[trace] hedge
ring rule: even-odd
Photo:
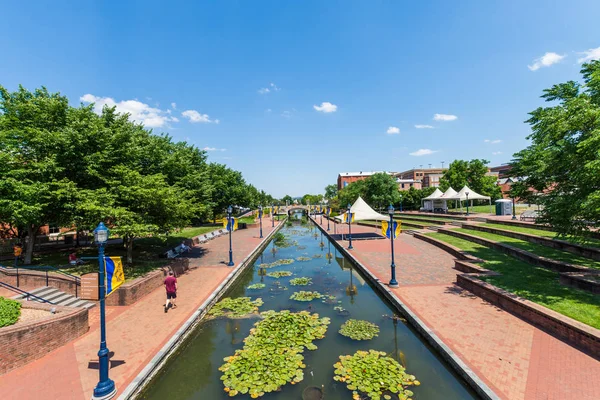
[[[17,301],[11,299],[7,299],[3,297],[0,297],[0,328],[2,327],[9,326],[15,324],[18,320],[20,316],[21,312],[21,303]]]

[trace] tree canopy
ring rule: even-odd
[[[490,196],[493,200],[501,198],[501,190],[497,183],[497,176],[487,175],[488,171],[487,165],[490,161],[482,159],[474,159],[469,161],[465,160],[456,160],[451,163],[440,179],[440,189],[444,191],[451,187],[457,191],[466,185],[471,189],[476,192],[483,195]]]
[[[531,125],[532,131],[528,138],[532,141],[528,147],[514,155],[512,174],[524,178],[521,182],[512,185],[511,195],[543,205],[540,221],[550,224],[562,234],[582,234],[589,230],[589,222],[600,222],[600,61],[594,61],[582,65],[583,84],[573,81],[557,84],[545,90],[542,98],[554,104],[547,107],[540,107],[530,113],[531,118],[526,122]]]

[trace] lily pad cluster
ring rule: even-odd
[[[286,277],[293,275],[291,271],[275,271],[267,274],[267,276],[275,278]]]
[[[311,257],[314,259],[322,258],[324,256],[321,254],[315,254]]]
[[[317,291],[299,291],[293,293],[290,298],[291,300],[304,301],[311,301],[315,299],[319,299],[323,297],[323,295]]]
[[[271,263],[263,263],[259,264],[259,268],[271,268],[276,267],[282,265],[288,265],[294,262],[296,260],[292,259],[281,259],[275,261]]]
[[[294,278],[290,280],[290,284],[294,286],[304,286],[312,284],[312,278],[306,277],[301,277],[299,278]]]
[[[348,389],[353,391],[353,399],[357,400],[361,398],[361,393],[367,396],[371,399],[392,398],[388,393],[395,394],[401,400],[410,400],[413,392],[406,388],[413,385],[417,387],[421,383],[412,375],[406,373],[405,368],[392,358],[387,357],[385,353],[374,350],[368,351],[358,351],[353,355],[340,356],[340,361],[334,364],[334,380],[341,382],[346,383]]]
[[[261,289],[265,287],[266,285],[263,283],[257,283],[250,285],[246,288],[249,289]]]
[[[379,331],[379,327],[375,324],[364,320],[348,319],[341,327],[339,333],[345,336],[355,340],[369,340],[374,337],[378,336]]]
[[[224,358],[225,363],[218,369],[223,372],[221,379],[230,397],[239,394],[249,394],[252,399],[277,390],[287,383],[296,384],[304,379],[303,368],[307,367],[303,362],[303,353],[305,349],[314,350],[318,347],[312,341],[324,337],[330,322],[329,318],[319,318],[318,314],[311,314],[305,311],[294,314],[286,310],[280,312],[268,311],[261,314],[264,319],[256,323],[254,328],[250,330],[250,335],[245,340],[243,349],[237,350],[233,356]]]
[[[302,256],[296,258],[296,261],[303,262],[309,261],[313,258]]]
[[[225,298],[213,306],[208,313],[209,316],[215,317],[226,316],[230,318],[242,318],[250,314],[257,313],[259,307],[263,305],[262,299],[258,298],[254,301],[249,297],[239,297],[237,298]]]

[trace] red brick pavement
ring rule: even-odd
[[[111,359],[110,377],[114,380],[119,390],[123,390],[182,325],[224,280],[232,269],[222,263],[228,261],[229,242],[227,236],[222,236],[194,249],[190,259],[190,266],[198,268],[178,278],[178,308],[165,314],[162,306],[165,299],[164,288],[158,288],[131,306],[123,307],[106,307],[107,321],[107,344],[113,355]],[[90,332],[70,343],[23,367],[0,376],[0,398],[24,400],[42,398],[61,399],[89,399],[98,380],[98,371],[95,367],[99,342],[99,311],[97,306],[90,311]],[[233,232],[234,263],[240,263],[260,242],[257,228]],[[263,232],[265,236],[272,231],[270,219],[264,218]],[[199,258],[200,249],[204,250],[204,255]]]
[[[436,247],[407,235],[402,235],[395,242],[397,277],[401,287],[392,291],[430,328],[503,399],[516,400],[526,399],[545,400],[556,399],[599,400],[600,394],[600,362],[514,316],[473,295],[454,284],[457,271],[453,269],[453,258]],[[390,240],[371,241],[353,241],[354,249],[350,251],[362,264],[384,282],[390,279]],[[352,232],[369,232],[372,228],[352,225]],[[344,240],[343,245],[347,248],[348,242]]]

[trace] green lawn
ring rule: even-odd
[[[401,226],[407,225],[408,226],[412,225],[413,226],[417,226],[423,228],[425,228],[432,225],[424,222],[414,221],[403,220],[395,219],[401,221]],[[370,225],[378,225],[379,223],[380,222],[372,221],[360,221],[360,223],[362,223]]]
[[[519,248],[533,253],[537,255],[560,261],[592,268],[596,269],[600,269],[600,262],[581,256],[564,251],[529,242],[522,240],[501,235],[484,232],[468,229],[461,228],[455,230],[457,231],[479,237],[492,240]]]
[[[498,272],[503,275],[494,277],[481,277],[482,280],[574,319],[596,328],[600,329],[600,297],[591,293],[560,284],[558,278],[558,273],[528,264],[495,250],[458,238],[440,233],[430,233],[426,235],[450,244],[486,261],[483,265],[484,268]]]
[[[437,221],[444,222],[449,222],[458,221],[455,219],[447,218],[436,216],[416,215],[405,215],[407,216],[402,215],[402,216],[395,217],[395,219],[424,219]]]
[[[492,203],[491,212],[489,205],[477,205],[469,208],[469,213],[495,214],[495,205],[496,204]],[[516,215],[519,215],[526,211],[533,211],[538,209],[536,205],[526,206],[528,205],[521,205],[517,204],[515,208]],[[456,212],[460,212],[460,208],[449,208],[448,211]],[[466,206],[463,205],[462,212],[466,214]]]
[[[579,238],[567,236],[568,237],[559,237],[557,232],[525,227],[514,226],[510,226],[502,224],[485,223],[480,224],[480,226],[498,229],[508,230],[520,233],[524,233],[552,239],[558,239],[563,240],[577,244],[585,246],[594,247],[600,247],[600,240],[592,238]]]
[[[219,224],[212,224],[207,226],[185,228],[166,237],[161,237],[141,238],[134,241],[133,252],[133,264],[130,266],[125,266],[125,275],[127,281],[134,279],[166,264],[166,259],[159,258],[159,254],[170,248],[179,244],[184,240],[189,239],[195,236],[216,230],[223,227]],[[66,250],[34,257],[32,265],[49,265],[74,275],[79,275],[97,271],[97,262],[90,261],[83,265],[75,267],[71,267],[68,263],[68,256],[70,252]],[[115,245],[108,245],[105,250],[106,256],[121,256],[125,261],[126,254],[126,250],[121,244]],[[77,253],[78,257],[97,257],[98,252],[95,246],[77,248]]]

